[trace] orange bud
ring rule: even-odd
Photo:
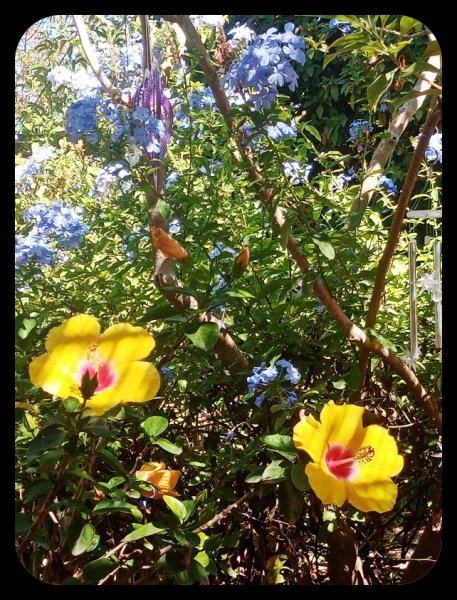
[[[145,497],[157,499],[161,499],[164,495],[173,496],[177,496],[181,495],[173,490],[176,485],[180,476],[181,472],[177,470],[171,470],[166,467],[165,463],[161,462],[151,462],[143,465],[139,471],[136,471],[136,478],[148,482],[153,486],[153,490],[149,491],[142,491],[141,494]]]
[[[249,264],[250,250],[247,246],[235,257],[232,269],[232,279],[235,279],[241,276],[244,272]]]
[[[236,256],[235,261],[236,264],[241,266],[245,269],[248,265],[249,264],[250,252],[249,247],[245,246],[242,251]]]
[[[178,242],[162,229],[159,227],[152,227],[151,230],[154,248],[159,250],[167,257],[176,259],[182,261],[186,260],[188,257],[188,253]]]

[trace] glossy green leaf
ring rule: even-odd
[[[165,417],[159,416],[153,416],[146,419],[141,425],[145,431],[150,437],[155,438],[165,431],[168,426],[168,421]]]
[[[285,468],[281,466],[282,461],[278,460],[279,461],[274,461],[267,466],[264,470],[261,477],[261,481],[265,483],[271,483],[279,481],[285,478]]]
[[[185,333],[185,334],[192,342],[195,346],[205,351],[209,351],[215,344],[218,338],[219,332],[219,326],[215,323],[201,323],[203,324],[189,326]]]
[[[136,528],[130,533],[123,538],[122,541],[127,542],[134,541],[145,537],[152,536],[156,534],[161,533],[166,530],[166,528],[157,526],[152,523],[148,523]]]
[[[86,552],[89,552],[95,549],[98,545],[100,538],[96,531],[95,527],[90,523],[86,523],[83,527],[71,550],[71,554],[74,556],[78,556]]]
[[[305,472],[305,465],[301,462],[293,465],[291,469],[291,478],[292,482],[297,489],[301,492],[305,491],[305,490],[309,489],[308,479]]]
[[[116,568],[117,564],[116,560],[112,557],[110,558],[101,558],[93,561],[89,563],[84,567],[83,574],[83,578],[86,583],[94,583],[105,577],[110,573]]]
[[[160,438],[155,440],[155,443],[168,452],[175,455],[178,455],[182,453],[182,448],[174,444],[168,440],[164,438]]]
[[[336,257],[335,256],[335,251],[332,245],[329,241],[326,241],[316,237],[312,237],[313,241],[316,244],[323,255],[330,260],[331,260]]]
[[[27,461],[32,460],[44,451],[50,448],[55,448],[61,446],[67,437],[67,432],[59,427],[52,425],[39,430],[39,432],[30,445],[27,451]]]
[[[181,521],[185,521],[187,514],[186,508],[180,500],[172,496],[164,495],[163,499],[166,504],[175,515]]]
[[[397,69],[395,69],[387,73],[383,73],[376,78],[367,88],[367,98],[372,110],[376,110],[377,105],[378,103],[389,88],[396,73]]]

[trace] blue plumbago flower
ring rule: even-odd
[[[345,187],[351,183],[353,183],[357,181],[357,176],[353,167],[351,167],[342,173],[337,177],[338,183],[340,187]]]
[[[102,98],[99,103],[99,105],[102,115],[108,120],[112,127],[112,132],[111,137],[114,142],[119,142],[124,136],[129,134],[130,130],[130,124],[127,119],[125,113],[120,110],[117,104],[113,103],[113,101],[106,98]]]
[[[425,152],[425,156],[426,160],[432,161],[436,161],[440,163],[442,162],[442,133],[436,133],[431,136],[429,144]]]
[[[203,89],[197,89],[193,91],[189,99],[189,107],[194,110],[197,110],[212,107],[215,105],[215,100],[210,87],[207,87]]]
[[[69,134],[70,140],[74,143],[83,136],[87,136],[89,141],[93,142],[97,142],[99,137],[96,131],[97,119],[97,109],[99,98],[95,97],[87,97],[74,103],[67,109],[65,118],[66,122],[66,130]]]
[[[298,397],[296,392],[292,391],[286,391],[287,399],[282,401],[282,406],[286,408],[289,408],[295,405],[298,401]]]
[[[88,226],[82,222],[84,211],[83,207],[69,207],[63,200],[56,200],[50,206],[40,203],[25,210],[24,215],[25,222],[35,222],[34,230],[42,236],[55,236],[60,245],[66,250],[68,250],[79,247],[84,237],[89,231]]]
[[[275,380],[278,374],[277,367],[273,366],[266,367],[266,363],[262,362],[260,366],[254,367],[252,371],[252,375],[247,378],[248,391],[252,391],[254,389],[260,384],[266,384],[270,382]]]
[[[229,284],[222,274],[218,273],[216,275],[218,282],[212,289],[212,293],[215,293]]]
[[[236,428],[237,427],[233,428],[227,433],[226,438],[227,441],[233,441],[236,432]]]
[[[280,367],[285,368],[287,372],[283,379],[289,381],[294,385],[298,383],[301,379],[301,375],[297,369],[288,361],[284,359],[279,359],[275,364]]]
[[[292,184],[297,185],[302,184],[306,181],[308,181],[309,175],[313,165],[308,165],[304,167],[297,161],[284,161],[283,166],[284,174],[289,178]]]
[[[19,189],[23,186],[30,189],[33,176],[37,174],[41,169],[43,163],[54,156],[55,156],[55,149],[50,146],[39,146],[34,148],[31,155],[25,164],[16,166],[15,171],[15,178],[16,182],[21,184]]]
[[[110,185],[117,180],[121,180],[121,184],[121,188],[124,193],[128,192],[132,185],[131,181],[122,181],[124,179],[130,175],[122,163],[118,163],[114,165],[109,165],[100,170],[100,171],[96,178],[95,185],[95,193],[98,195],[102,195],[106,194]]]
[[[269,138],[274,140],[279,141],[285,138],[297,136],[297,127],[292,121],[290,125],[282,122],[279,122],[274,125],[268,125],[265,129]]]
[[[178,180],[179,176],[179,174],[178,173],[173,171],[173,172],[170,173],[166,179],[166,185],[168,186],[174,184]]]
[[[220,26],[224,25],[224,15],[190,15],[190,19],[195,27],[201,26],[203,24],[208,25],[213,27]]]
[[[262,406],[266,398],[265,393],[263,392],[257,396],[254,402],[255,406],[260,407]]]
[[[72,71],[65,66],[59,65],[50,71],[48,75],[48,80],[54,85],[67,85],[75,90],[75,92],[82,95],[89,96],[97,94],[101,87],[99,81],[93,73],[80,68],[75,71]]]
[[[26,236],[22,235],[16,235],[15,260],[15,264],[16,268],[33,263],[40,265],[46,265],[53,266],[59,254],[56,250],[52,248],[50,240],[45,236],[34,226]]]
[[[181,221],[177,219],[173,219],[169,224],[169,233],[172,234],[178,234],[181,228]]]
[[[224,80],[230,91],[243,91],[247,102],[253,103],[255,109],[264,108],[270,108],[278,93],[278,88],[287,85],[291,91],[295,90],[299,78],[291,63],[293,61],[303,65],[305,61],[304,47],[305,47],[303,39],[293,33],[294,23],[286,23],[283,35],[275,28],[271,28],[248,45],[244,53],[232,63]]]
[[[378,183],[387,190],[388,193],[398,194],[398,189],[397,187],[392,180],[384,175],[381,175],[381,176]]]
[[[317,305],[315,308],[318,313],[321,313],[325,311],[326,309],[325,305],[323,304],[319,298],[316,298]]]
[[[227,37],[230,38],[230,42],[249,42],[253,40],[256,35],[254,31],[244,24],[237,22],[235,26],[227,33]]]
[[[216,242],[216,246],[214,250],[208,253],[208,254],[211,260],[225,252],[229,252],[232,256],[236,256],[237,252],[231,248],[227,246],[221,242]]]
[[[132,39],[128,44],[124,46],[120,49],[121,56],[123,63],[125,71],[133,71],[142,65],[142,61],[143,49],[141,37],[137,35],[136,39]]]
[[[331,19],[329,22],[329,28],[332,29],[337,28],[345,35],[352,32],[352,28],[350,24],[348,22],[336,19]]]
[[[349,134],[350,138],[349,139],[353,141],[357,141],[363,139],[366,135],[366,133],[370,132],[374,129],[367,120],[359,119],[352,122],[349,128]]]
[[[162,366],[160,370],[165,380],[170,380],[174,378],[175,376],[175,374],[173,370],[166,366]]]

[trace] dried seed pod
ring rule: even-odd
[[[159,227],[151,227],[154,248],[160,250],[167,258],[174,258],[178,260],[183,261],[188,258],[188,253],[178,242],[162,229]]]

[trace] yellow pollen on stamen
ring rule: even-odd
[[[355,462],[365,464],[371,462],[375,454],[375,451],[373,447],[369,446],[365,446],[361,448],[360,448],[355,457]]]

